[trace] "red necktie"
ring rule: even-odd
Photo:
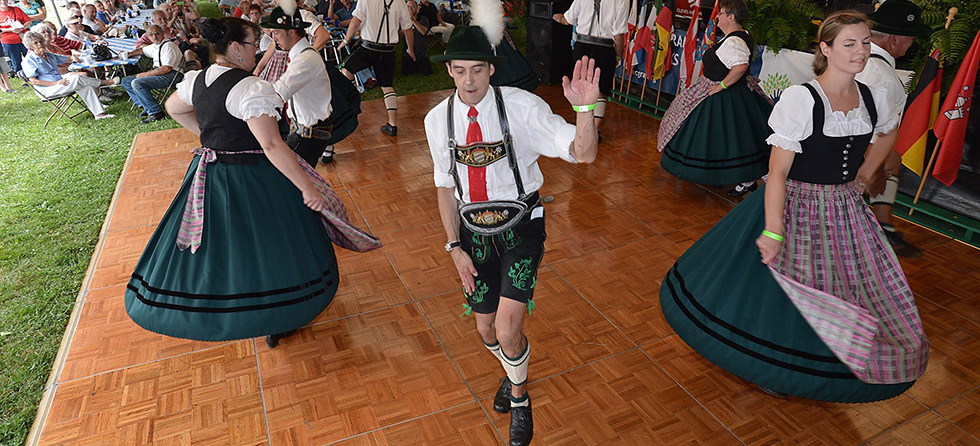
[[[486,167],[476,167],[468,166],[468,174],[469,194],[471,202],[488,201],[486,181]],[[474,107],[470,107],[467,116],[469,123],[466,138],[466,146],[483,141],[482,130],[477,121],[478,112]]]

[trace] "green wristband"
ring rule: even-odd
[[[763,230],[761,234],[779,242],[783,242],[784,241],[784,237],[780,235],[773,232],[767,230]]]
[[[575,106],[574,104],[572,107],[574,111],[579,112],[584,112],[591,111],[595,109],[597,104],[593,103],[594,104]]]
[[[722,88],[727,90],[728,87],[725,84],[723,80],[720,83],[720,84],[722,87]]]

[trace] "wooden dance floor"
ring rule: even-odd
[[[318,169],[346,201],[353,221],[382,238],[384,248],[363,255],[338,250],[342,280],[335,302],[313,322],[270,351],[261,338],[215,344],[168,338],[140,329],[126,316],[123,301],[124,286],[157,222],[170,203],[187,168],[196,139],[182,129],[141,134],[135,140],[114,197],[28,444],[59,445],[490,445],[507,444],[509,416],[493,412],[491,397],[503,372],[477,336],[473,316],[461,317],[464,302],[438,215],[430,156],[421,125],[425,112],[450,93],[446,91],[401,98],[399,137],[381,135],[383,103],[365,102],[359,130],[339,147],[335,163]],[[980,252],[904,222],[898,226],[925,255],[903,263],[933,347],[927,373],[909,392],[886,402],[852,405],[774,398],[707,362],[685,345],[665,322],[659,306],[659,282],[677,257],[735,205],[723,193],[675,179],[661,169],[654,141],[659,121],[610,103],[597,163],[580,167],[553,160],[541,161],[546,180],[542,195],[555,197],[547,207],[547,251],[537,279],[536,309],[524,324],[532,346],[529,390],[534,405],[535,445],[710,445],[765,444],[980,445]],[[538,92],[570,119],[572,114],[558,87],[542,87]]]

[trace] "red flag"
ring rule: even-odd
[[[963,61],[951,87],[934,126],[934,131],[941,144],[933,172],[934,177],[949,187],[957,178],[963,154],[963,148],[978,69],[980,65],[980,32],[978,32],[970,49]]]
[[[686,74],[685,78],[686,86],[689,87],[694,81],[696,64],[695,55],[698,45],[697,38],[700,10],[700,1],[694,7],[693,15],[688,28],[684,43],[684,63],[683,67]]]
[[[705,35],[703,43],[705,47],[709,47],[714,44],[717,32],[717,18],[719,14],[719,5],[721,0],[715,0],[713,8],[709,21],[708,29]]]
[[[651,24],[649,20],[642,27],[638,29],[634,39],[634,45],[631,52],[634,53],[641,49],[645,50],[646,69],[645,73],[649,79],[653,54],[654,43],[652,33]],[[650,18],[652,19],[655,17],[651,14]]]
[[[915,89],[908,99],[904,115],[894,148],[902,157],[902,163],[911,170],[921,176],[926,150],[926,143],[929,131],[933,126],[939,111],[942,77],[942,68],[939,62],[940,50],[935,50],[929,59],[927,58]]]

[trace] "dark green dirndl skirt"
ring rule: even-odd
[[[305,206],[300,191],[262,155],[234,155],[235,158],[250,157],[254,164],[226,164],[220,160],[207,166],[202,244],[196,252],[178,249],[176,239],[199,156],[195,156],[179,192],[146,246],[125,291],[125,304],[128,315],[142,328],[168,336],[206,341],[223,341],[281,333],[304,326],[316,318],[332,301],[339,283],[337,264],[332,244],[319,215]]]
[[[765,142],[771,131],[767,123],[772,107],[766,99],[749,89],[744,81],[705,99],[692,111],[664,149],[661,158],[661,166],[673,175],[683,180],[708,185],[726,185],[759,179],[768,172],[770,146]]]
[[[338,68],[330,64],[326,64],[326,70],[331,83],[331,92],[332,96],[331,103],[332,110],[328,121],[332,127],[331,134],[328,144],[335,144],[341,141],[351,134],[358,125],[358,115],[361,111],[361,100],[360,95],[353,83],[343,75]]]
[[[815,400],[852,403],[877,401],[897,396],[912,386],[914,382],[895,384],[868,384],[858,379],[830,350],[816,334],[776,282],[769,270],[761,261],[755,241],[765,226],[763,187],[743,201],[682,255],[666,275],[660,288],[660,301],[665,318],[681,339],[706,359],[741,378],[778,392]]]

